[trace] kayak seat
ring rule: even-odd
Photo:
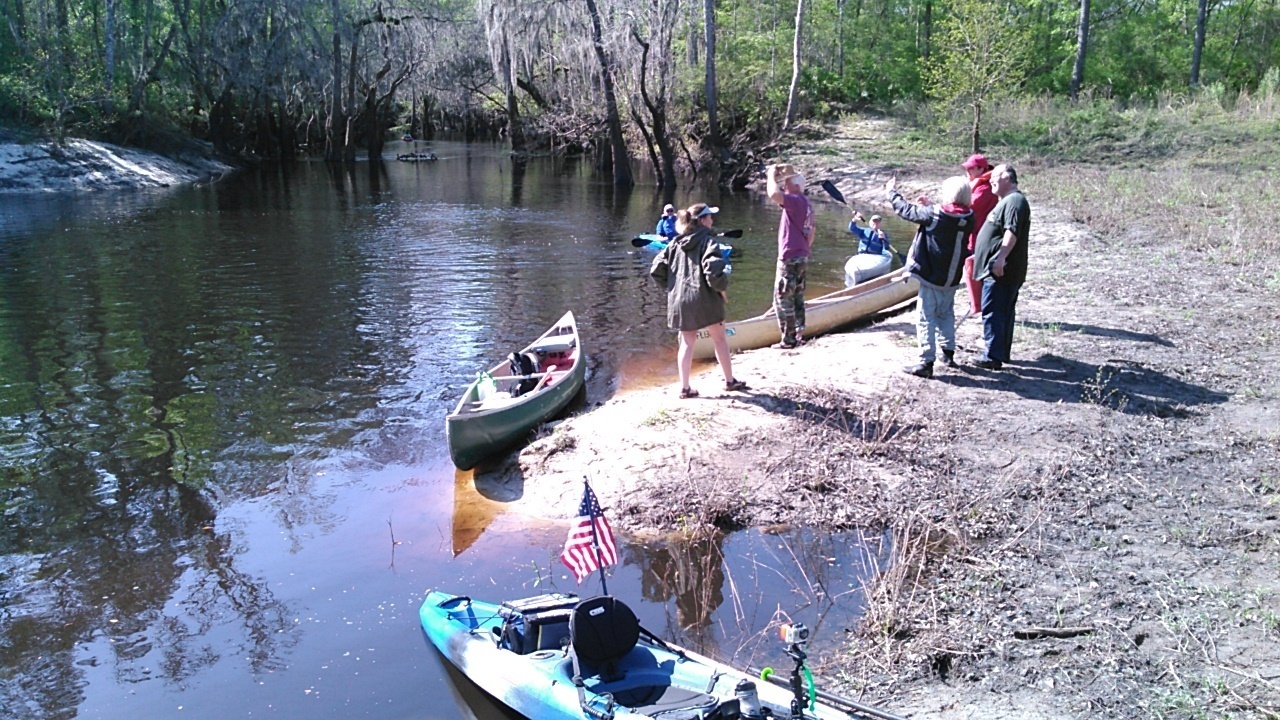
[[[608,681],[618,679],[617,663],[635,647],[640,635],[640,625],[633,611],[623,602],[611,596],[599,596],[582,601],[573,609],[569,623],[570,644],[576,659],[585,662],[598,671],[601,677]]]
[[[627,708],[637,714],[669,720],[699,719],[710,717],[708,713],[719,704],[719,699],[709,694],[686,688],[669,685],[650,685],[618,691],[612,693],[616,703]]]

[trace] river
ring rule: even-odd
[[[578,315],[589,367],[587,400],[594,403],[634,383],[674,381],[674,337],[665,329],[663,296],[647,279],[648,254],[627,241],[651,228],[665,199],[649,188],[618,192],[585,161],[538,159],[516,164],[497,145],[417,144],[440,159],[336,171],[319,162],[240,173],[208,186],[132,193],[0,197],[0,702],[6,718],[449,718],[498,716],[500,711],[447,671],[416,623],[423,593],[433,587],[495,599],[552,591],[599,592],[597,577],[578,587],[558,559],[567,526],[525,520],[480,497],[447,458],[443,418],[474,373],[535,337],[567,309]],[[785,663],[780,644],[760,632],[779,611],[814,626],[816,652],[838,648],[860,611],[860,585],[886,554],[884,537],[754,528],[702,541],[621,539],[622,563],[611,570],[609,585],[657,633],[741,664]],[[680,189],[676,205],[705,200],[720,207],[718,227],[744,229],[729,296],[733,319],[768,307],[778,209],[755,194]],[[839,287],[850,244],[845,210],[819,203],[819,239],[810,275],[810,296]],[[906,247],[905,229],[890,224],[896,246]]]

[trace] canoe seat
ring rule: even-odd
[[[574,335],[563,335],[561,336],[551,336],[540,339],[529,346],[528,350],[539,354],[562,353],[566,353],[574,347]]]

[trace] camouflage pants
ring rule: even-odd
[[[783,342],[787,344],[794,343],[805,327],[804,295],[806,279],[808,258],[795,258],[778,261],[774,292],[774,309],[777,316]]]

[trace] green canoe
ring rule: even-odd
[[[453,412],[445,418],[449,450],[454,463],[459,469],[469,470],[484,460],[511,447],[523,439],[531,429],[560,412],[582,388],[585,380],[585,366],[575,318],[569,311],[544,334],[517,353],[516,361],[524,363],[524,372],[513,374],[511,359],[501,361],[470,384]]]

